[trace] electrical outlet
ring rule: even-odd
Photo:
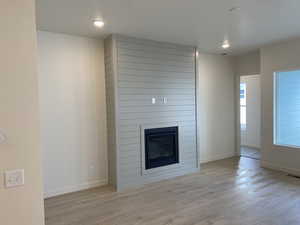
[[[5,187],[8,188],[24,185],[24,171],[23,169],[19,169],[17,170],[5,171]]]

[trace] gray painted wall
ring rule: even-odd
[[[110,160],[113,165],[111,168],[116,168],[117,172],[116,186],[119,191],[125,188],[141,185],[150,182],[184,174],[198,170],[198,157],[196,145],[196,105],[195,88],[196,84],[195,73],[195,49],[192,47],[132,38],[116,35],[107,39],[106,44],[112,41],[115,45],[113,50],[116,54],[116,58],[112,62],[116,69],[116,80],[107,82],[114,87],[108,87],[108,89],[116,88],[115,108],[115,112],[111,112],[114,117],[116,125],[116,149],[115,160]],[[174,122],[178,123],[180,131],[180,147],[181,151],[180,160],[180,165],[175,167],[170,167],[147,174],[143,174],[141,152],[141,126],[158,125],[168,122]],[[162,98],[167,97],[167,104],[163,104]],[[156,104],[152,105],[152,98],[156,98]],[[113,73],[107,73],[108,76],[113,76]]]

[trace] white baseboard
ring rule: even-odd
[[[108,180],[95,180],[97,181],[92,181],[81,184],[70,186],[64,187],[59,189],[48,191],[44,193],[44,199],[52,197],[69,193],[80,191],[84,190],[101,186],[106,185],[108,184]]]
[[[200,163],[203,164],[201,163],[206,163],[208,162],[220,160],[233,157],[234,157],[238,155],[234,152],[232,154],[232,152],[230,153],[226,153],[216,154],[212,156],[205,157],[201,157],[201,156],[200,154],[201,159],[200,157]]]
[[[299,176],[300,176],[300,170],[298,169],[284,167],[274,164],[270,162],[261,160],[261,165],[263,168],[272,169],[270,170],[275,170],[283,172],[294,175]]]

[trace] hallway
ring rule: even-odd
[[[260,160],[261,158],[261,153],[259,149],[243,146],[241,146],[241,156],[244,157]]]

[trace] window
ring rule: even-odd
[[[293,71],[281,72],[276,72],[274,76],[274,122],[275,126],[274,139],[274,144],[287,146],[291,146],[300,147],[300,70]]]
[[[246,129],[246,83],[240,83],[240,119],[241,129],[244,130]]]

